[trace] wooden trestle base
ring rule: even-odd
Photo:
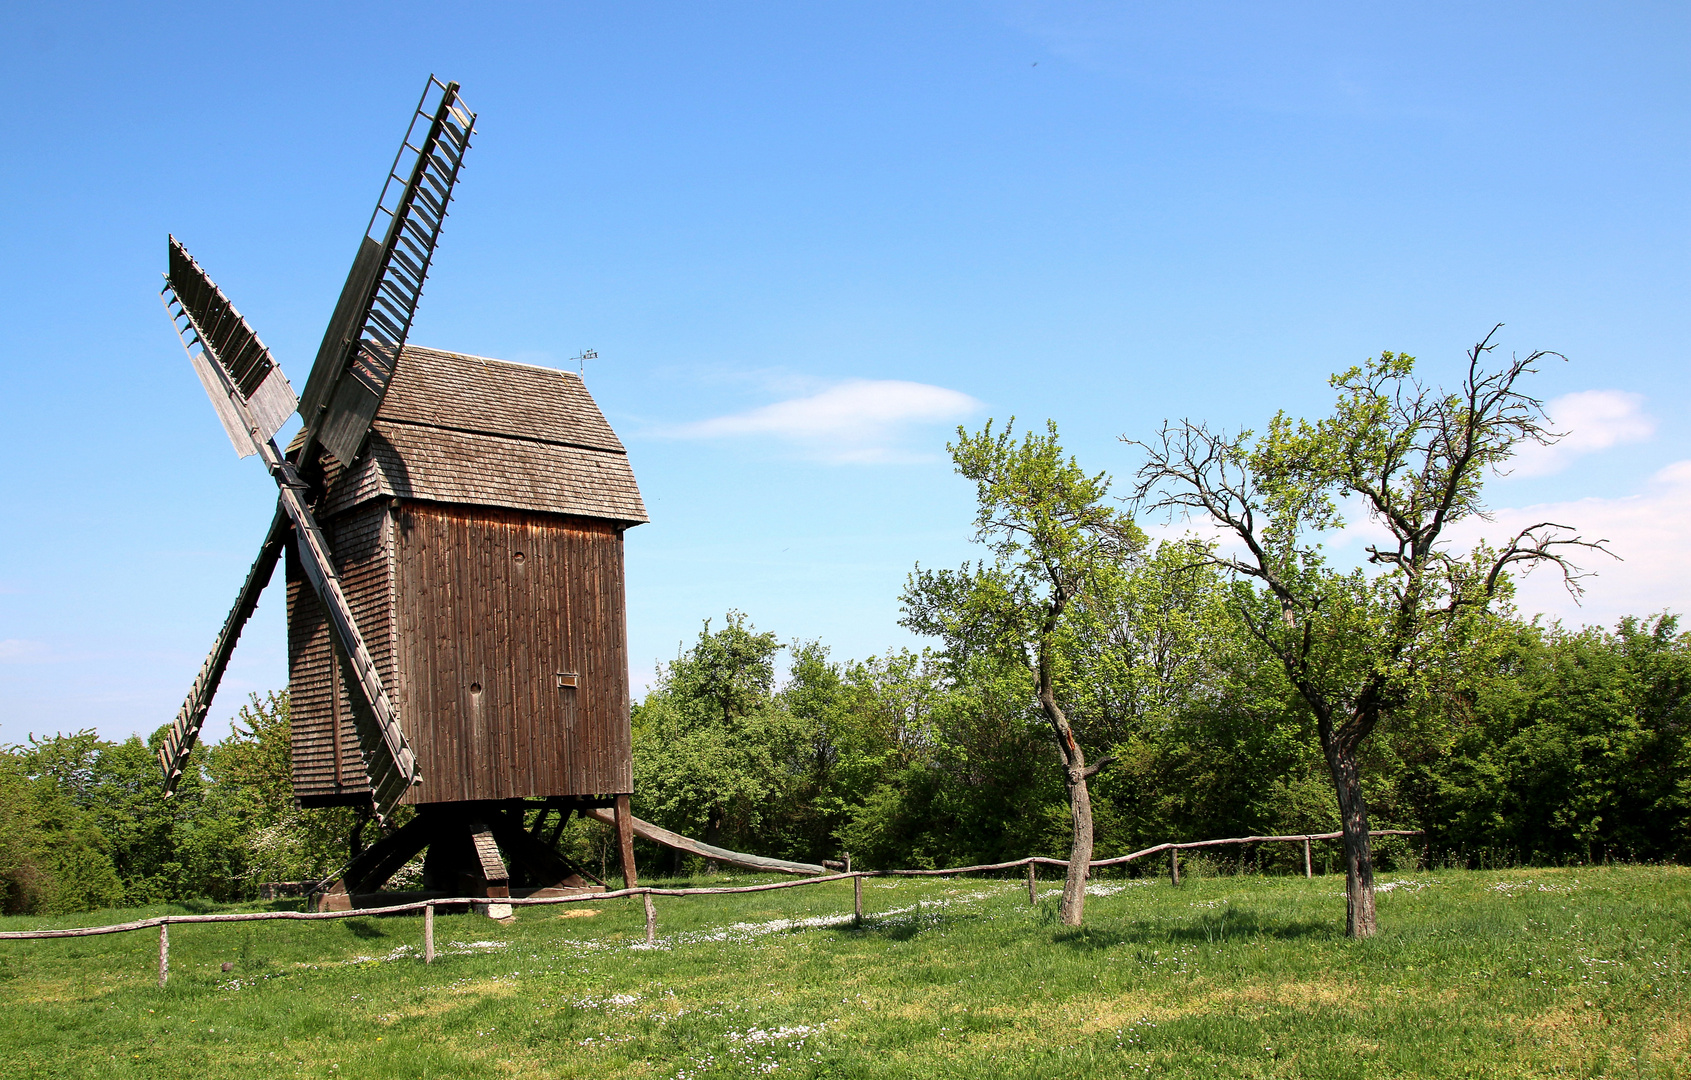
[[[603,800],[550,799],[542,803],[525,800],[428,804],[419,806],[415,818],[357,855],[324,889],[311,895],[310,908],[319,911],[345,911],[434,898],[486,897],[490,902],[512,897],[579,895],[605,891],[605,883],[558,851],[557,842],[571,813],[609,802],[621,820],[627,820],[627,795]],[[383,891],[389,880],[420,853],[424,853],[422,889]],[[619,842],[627,885],[636,881],[631,842]],[[508,915],[508,905],[491,904],[487,914]],[[528,812],[541,810],[531,827],[524,824]]]

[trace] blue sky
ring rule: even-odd
[[[972,488],[951,473],[942,447],[956,423],[1054,418],[1084,465],[1127,475],[1135,457],[1118,439],[1185,415],[1232,428],[1327,406],[1326,375],[1386,348],[1418,355],[1429,378],[1455,379],[1463,349],[1500,321],[1504,349],[1562,351],[1535,383],[1570,439],[1491,486],[1496,529],[1543,514],[1610,538],[1627,562],[1603,565],[1582,609],[1530,581],[1526,605],[1575,622],[1690,605],[1691,449],[1687,379],[1689,10],[1677,5],[1005,3],[902,4],[344,5],[19,5],[0,12],[10,105],[0,117],[0,379],[0,740],[93,726],[109,737],[149,731],[173,717],[266,527],[275,492],[257,464],[233,456],[156,300],[167,232],[175,232],[243,309],[300,387],[409,111],[429,71],[458,80],[482,119],[411,339],[421,344],[561,367],[589,346],[588,384],[628,446],[653,520],[627,536],[631,653],[637,686],[708,618],[737,607],[784,638],[820,638],[844,658],[911,642],[897,626],[897,593],[910,568],[967,558]],[[282,599],[273,588],[237,653],[214,716],[213,735],[247,693],[285,685]]]

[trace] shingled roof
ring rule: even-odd
[[[328,457],[327,496],[321,512],[328,517],[376,497],[393,497],[585,516],[638,524],[648,520],[625,450],[576,373],[406,345],[365,447],[350,469],[344,471]]]

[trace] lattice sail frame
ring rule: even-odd
[[[189,351],[189,358],[239,457],[255,454],[257,443],[270,439],[295,410],[299,402],[287,378],[263,342],[173,234],[168,241],[168,270],[165,289],[166,309]],[[245,403],[257,427],[250,432],[230,399],[231,388]],[[222,366],[222,378],[209,366],[214,362]]]
[[[168,274],[161,298],[200,377],[217,386],[212,401],[235,418],[234,425],[225,424],[232,440],[246,439],[248,453],[258,453],[279,487],[279,512],[237,601],[159,752],[168,796],[182,777],[232,649],[273,571],[286,539],[289,522],[300,561],[347,655],[355,724],[376,816],[383,819],[419,779],[417,763],[353,616],[323,535],[302,495],[307,487],[257,420],[235,374],[256,367],[259,362],[246,352],[247,365],[233,363],[218,352],[218,341],[248,350],[259,338],[211,280],[172,236],[170,264],[181,280]]]
[[[321,445],[346,467],[354,461],[394,374],[400,350],[406,342],[477,115],[462,104],[456,82],[443,83],[431,75],[390,170],[312,369],[300,407],[306,435],[294,460],[308,468],[314,463],[314,446]]]
[[[460,101],[457,82],[443,83],[431,74],[390,169],[300,400],[253,329],[172,235],[163,301],[190,360],[239,456],[260,455],[280,488],[279,510],[233,608],[160,750],[167,796],[180,781],[231,653],[291,534],[301,562],[344,650],[343,662],[376,816],[384,817],[419,779],[417,763],[346,600],[326,542],[303,496],[309,487],[300,474],[317,472],[317,446],[326,448],[344,465],[350,465],[359,451],[389,385],[412,322],[477,115]],[[277,449],[273,436],[297,406],[305,426],[292,462]]]

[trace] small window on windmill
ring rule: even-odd
[[[556,687],[559,689],[575,689],[578,685],[578,674],[575,672],[557,672],[555,675]]]

